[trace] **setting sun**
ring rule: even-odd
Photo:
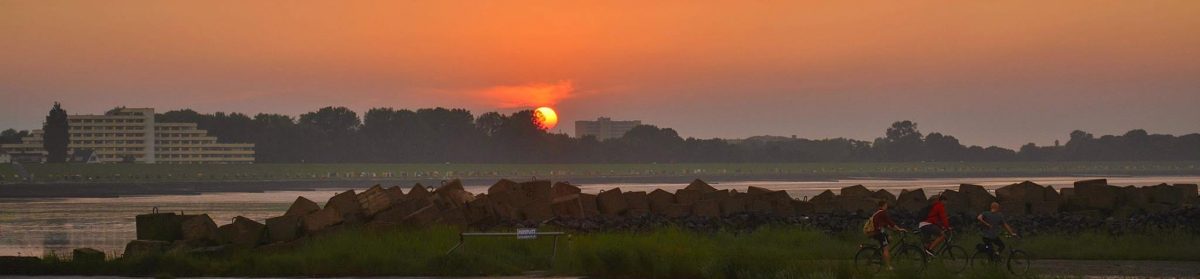
[[[555,127],[558,121],[558,117],[555,111],[549,107],[538,107],[534,112],[538,126],[544,130],[549,130]]]

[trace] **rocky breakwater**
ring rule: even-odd
[[[195,253],[217,253],[231,249],[268,249],[288,246],[312,237],[348,228],[383,229],[404,227],[419,228],[434,225],[456,226],[468,230],[490,230],[549,225],[578,232],[645,229],[671,225],[700,230],[731,229],[749,229],[766,224],[793,224],[834,232],[856,229],[881,200],[895,205],[893,217],[909,227],[922,217],[914,214],[931,202],[923,189],[903,190],[896,195],[883,189],[873,191],[861,185],[842,188],[838,193],[826,191],[808,200],[798,200],[781,191],[749,186],[745,191],[716,188],[698,179],[673,193],[659,189],[649,192],[608,189],[595,194],[584,193],[571,183],[540,180],[524,182],[500,180],[483,193],[466,192],[458,179],[431,189],[418,184],[405,191],[399,187],[384,188],[377,185],[360,193],[345,191],[330,198],[323,207],[303,197],[297,198],[282,216],[266,219],[265,224],[239,216],[231,223],[219,226],[206,214],[188,215],[169,213],[154,213],[137,216],[137,238],[126,245],[125,256],[150,255],[174,250]],[[1111,224],[1113,220],[1144,226],[1198,228],[1197,188],[1194,184],[1160,185],[1145,187],[1121,187],[1109,185],[1104,179],[1075,182],[1075,187],[1061,189],[1024,182],[997,188],[994,195],[982,186],[963,184],[956,190],[941,191],[954,224],[972,224],[973,216],[986,209],[991,202],[998,201],[1018,225],[1029,231],[1095,227],[1094,223]]]

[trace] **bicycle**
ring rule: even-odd
[[[952,230],[946,230],[945,232],[946,238],[941,245],[932,251],[935,256],[934,258],[947,270],[953,273],[958,273],[964,271],[969,264],[969,257],[965,248],[954,244],[956,233]]]
[[[895,243],[891,245],[891,252],[893,263],[904,266],[915,266],[919,271],[925,268],[927,260],[926,256],[919,245],[909,243],[907,239],[910,234],[917,234],[914,232],[896,232],[897,237]],[[874,272],[879,272],[884,266],[882,251],[875,243],[865,243],[859,245],[859,248],[854,257],[854,262],[855,266]]]
[[[976,253],[971,256],[970,261],[970,265],[974,267],[979,267],[985,264],[999,264],[1003,259],[1006,269],[1011,273],[1018,276],[1023,276],[1028,274],[1032,260],[1032,256],[1027,252],[1017,248],[1021,243],[1022,238],[1018,237],[1005,237],[1016,239],[1008,245],[1007,255],[1002,255],[1003,251],[994,251],[995,249],[982,244]]]

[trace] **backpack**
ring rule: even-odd
[[[878,232],[877,231],[876,228],[874,224],[874,220],[877,214],[881,214],[882,210],[878,210],[868,218],[864,224],[863,229],[863,233],[868,236],[871,236]]]

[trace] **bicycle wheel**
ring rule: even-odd
[[[869,272],[879,272],[883,266],[881,255],[878,249],[874,247],[861,247],[854,257],[854,263],[856,267]]]
[[[938,259],[946,270],[956,274],[966,269],[969,259],[966,250],[960,246],[952,245],[943,250],[939,254]]]
[[[928,259],[926,255],[920,247],[912,245],[906,245],[901,247],[893,257],[893,263],[899,268],[903,268],[914,269],[920,271],[924,270],[926,267]]]
[[[1027,252],[1020,250],[1013,250],[1010,254],[1007,262],[1007,266],[1010,272],[1015,275],[1022,276],[1028,274],[1031,264],[1032,258]]]
[[[991,257],[991,253],[983,251],[977,251],[968,260],[970,268],[975,269],[985,268],[991,265],[993,261]]]

